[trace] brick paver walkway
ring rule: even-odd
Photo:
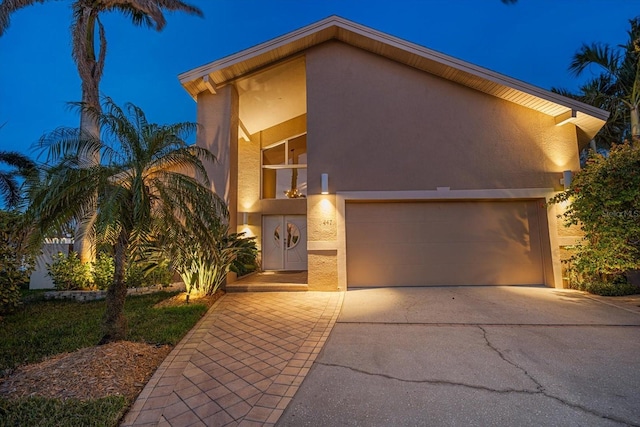
[[[228,294],[219,300],[205,316],[174,349],[152,377],[125,418],[122,426],[271,426],[275,424],[297,390],[327,338],[342,307],[343,292],[266,292]]]

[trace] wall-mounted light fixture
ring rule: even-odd
[[[321,176],[321,194],[325,195],[328,194],[329,194],[328,185],[328,174],[326,173],[322,173]]]
[[[564,190],[568,190],[570,186],[572,181],[572,176],[573,174],[571,170],[566,170],[564,171],[563,172],[563,176],[560,182],[564,186]]]
[[[246,226],[247,224],[248,226],[248,212],[242,212],[242,225]]]

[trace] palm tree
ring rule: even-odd
[[[204,246],[214,244],[210,229],[228,214],[224,202],[210,190],[206,173],[202,161],[215,161],[213,155],[205,149],[185,144],[185,137],[196,129],[196,124],[187,122],[170,125],[159,125],[148,122],[142,110],[129,103],[123,110],[106,97],[102,112],[85,105],[78,105],[94,117],[103,130],[104,140],[98,140],[77,129],[61,128],[42,138],[40,146],[48,155],[47,163],[55,165],[47,170],[44,184],[32,189],[30,196],[31,204],[26,213],[35,225],[34,243],[73,220],[85,217],[86,206],[97,205],[97,214],[92,230],[102,244],[110,245],[114,255],[115,270],[113,283],[107,289],[107,309],[105,313],[103,343],[123,338],[125,333],[125,321],[123,310],[126,295],[125,268],[128,260],[138,259],[163,230],[179,230],[190,233],[193,241]],[[83,159],[100,153],[100,163],[89,167],[83,166]]]
[[[0,162],[12,168],[8,170],[0,170],[0,195],[6,206],[10,208],[15,206],[21,201],[21,188],[17,178],[21,176],[26,177],[36,169],[35,163],[27,157],[19,153],[10,151],[0,151]]]
[[[601,70],[600,74],[591,79],[581,87],[579,94],[573,94],[563,89],[553,89],[554,91],[606,110],[610,112],[610,118],[599,134],[600,139],[608,145],[612,142],[618,143],[629,137],[633,140],[638,140],[640,136],[640,18],[629,20],[631,28],[628,32],[629,38],[626,44],[613,47],[606,44],[593,43],[589,45],[585,44],[575,54],[569,68],[576,76],[581,76],[586,71],[596,68]]]
[[[109,12],[118,12],[131,19],[132,25],[150,27],[160,32],[166,24],[164,11],[180,11],[195,15],[202,16],[201,10],[180,0],[75,0],[70,2],[73,13],[71,27],[72,56],[82,83],[82,102],[96,111],[100,111],[99,86],[102,77],[107,49],[105,30],[99,17]],[[0,37],[6,31],[10,23],[10,18],[13,13],[21,9],[48,0],[3,0],[0,4]],[[81,111],[80,124],[81,129],[98,139],[100,132],[99,125],[87,108]],[[93,257],[89,244],[84,238],[76,243],[76,249],[83,262],[90,261]],[[86,234],[82,228],[89,228],[94,219],[93,210],[89,208],[87,218],[80,220],[80,234]],[[99,163],[99,158],[85,158],[83,163],[88,166]]]

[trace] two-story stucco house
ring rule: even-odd
[[[210,149],[218,158],[217,164],[208,166],[213,188],[229,202],[232,226],[258,237],[263,270],[308,270],[309,290],[334,290],[363,286],[470,285],[532,285],[562,286],[560,247],[574,242],[556,218],[558,206],[547,206],[547,199],[562,189],[563,172],[579,170],[579,152],[605,123],[607,112],[338,17],[330,18],[179,75],[180,82],[197,103],[197,120],[201,125],[196,144]]]

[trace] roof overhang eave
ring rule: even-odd
[[[592,138],[605,123],[609,115],[607,111],[598,108],[475,65],[424,47],[372,29],[336,16],[331,16],[323,20],[239,52],[188,71],[177,76],[187,92],[195,99],[198,93],[206,90],[213,92],[225,84],[296,55],[311,47],[333,39],[370,51],[446,79],[451,80],[469,87],[536,110],[555,117],[573,111],[580,112],[573,123]]]

